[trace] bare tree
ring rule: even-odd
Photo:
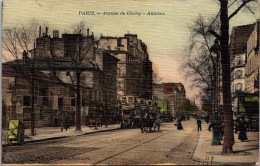
[[[215,38],[207,31],[210,25],[212,29],[217,30],[218,28],[218,23],[211,24],[211,21],[213,18],[207,20],[202,18],[200,15],[189,28],[190,30],[190,42],[187,49],[187,55],[186,60],[182,66],[182,70],[184,68],[186,72],[185,77],[192,79],[192,86],[200,88],[200,93],[207,95],[210,93],[209,99],[212,106],[211,107],[209,115],[211,121],[216,108],[216,79],[217,81],[216,74],[217,67],[216,58],[214,58],[210,49]]]
[[[34,67],[32,63],[31,72],[31,76],[29,76],[25,73],[23,71],[21,61],[18,60],[23,56],[23,58],[27,58],[29,50],[33,49],[34,45],[34,41],[36,37],[36,35],[38,23],[36,20],[32,20],[30,24],[13,27],[4,27],[2,38],[3,44],[3,49],[4,49],[9,53],[10,53],[11,57],[9,58],[6,57],[7,60],[12,60],[16,61],[16,65],[11,66],[14,68],[18,76],[18,73],[26,80],[31,83],[31,99],[32,97],[31,104],[31,134],[33,135],[35,134],[34,127],[34,102],[35,96],[34,92],[35,88],[34,83],[35,79],[34,78]]]
[[[80,21],[79,23],[71,25],[72,31],[73,29],[73,34],[77,34],[84,35],[87,28],[86,23],[84,21]]]

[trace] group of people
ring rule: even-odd
[[[180,118],[176,121],[178,122],[174,125],[176,125],[178,130],[182,130],[183,128],[181,121],[182,121]],[[202,129],[201,123],[202,125],[201,119],[197,119],[197,126],[198,132],[203,130]]]
[[[245,117],[241,117],[243,118],[238,118],[235,122],[235,132],[236,134],[238,130],[239,131],[238,138],[239,140],[244,141],[248,139],[246,134],[246,130],[247,131],[249,127],[248,128],[248,123],[245,119]],[[177,124],[176,122],[175,127],[176,125],[178,130],[182,130],[183,128],[181,121],[182,122],[181,118],[180,117],[177,121]],[[197,123],[197,129],[199,131],[197,132],[202,131],[202,124],[201,119],[198,118],[196,121]],[[219,129],[220,131],[221,141],[224,134],[224,126],[222,125],[221,124]],[[210,128],[214,126],[213,122],[212,124],[209,125],[209,130],[210,132]]]

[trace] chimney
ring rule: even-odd
[[[39,39],[41,36],[41,25],[39,28]]]
[[[48,36],[48,27],[46,27],[46,33],[45,34],[47,38]]]
[[[24,49],[23,54],[23,65],[27,63],[27,58],[28,60],[27,53]]]
[[[53,38],[59,38],[59,30],[53,30]]]
[[[89,36],[89,28],[87,28],[87,36]]]

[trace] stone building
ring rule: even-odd
[[[105,50],[110,54],[116,57],[119,61],[117,65],[117,94],[118,98],[121,96],[127,95],[132,96],[146,98],[152,98],[152,64],[150,60],[149,61],[149,56],[147,52],[147,46],[139,39],[138,39],[137,35],[131,34],[125,34],[124,37],[109,37],[101,36],[97,44],[97,48]]]
[[[246,116],[250,121],[250,125],[252,129],[258,129],[259,115],[259,20],[257,20],[256,23],[252,24],[234,27],[232,30],[231,37],[230,50],[232,59],[231,64],[231,81],[232,103],[232,108],[234,112],[234,118],[242,116]]]
[[[231,64],[231,89],[233,112],[234,112],[236,116],[239,109],[238,104],[238,97],[240,93],[245,92],[245,67],[246,63],[247,45],[247,41],[249,37],[253,30],[254,25],[252,24],[248,24],[250,25],[245,25],[233,27],[232,30],[230,40],[230,44]]]
[[[75,90],[77,79],[76,73],[80,71],[81,100],[80,98],[82,124],[85,122],[86,118],[95,120],[107,110],[105,114],[115,116],[115,111],[117,100],[116,89],[117,85],[116,78],[117,65],[118,59],[108,53],[98,49],[95,46],[94,36],[92,35],[83,36],[78,34],[63,34],[61,38],[59,37],[57,29],[53,33],[53,37],[48,36],[48,30],[46,27],[46,32],[42,36],[39,32],[39,36],[36,40],[35,49],[31,50],[30,53],[31,57],[27,56],[26,58],[18,59],[19,63],[14,62],[7,62],[15,66],[23,64],[23,68],[30,69],[34,63],[34,69],[42,72],[48,75],[53,75],[62,82],[68,86],[71,86]],[[74,92],[72,103],[75,105],[75,101],[76,97]],[[71,107],[69,111],[75,112],[76,107]],[[54,98],[61,102],[61,99]],[[24,59],[28,60],[24,63]],[[64,106],[62,110],[66,110]],[[71,93],[67,94],[71,96]]]
[[[245,110],[246,115],[249,117],[250,121],[251,128],[256,130],[259,131],[259,60],[260,54],[259,50],[260,32],[260,20],[258,19],[254,25],[254,28],[247,41],[247,46],[246,63],[245,70],[246,74],[245,83],[246,87],[245,88],[245,95],[242,99],[242,103]]]
[[[167,112],[170,117],[171,117],[177,112],[178,108],[186,99],[186,94],[185,89],[182,83],[164,83],[160,84],[155,84],[154,87],[154,99],[157,100],[166,100],[167,102]]]
[[[75,93],[70,87],[63,83],[51,74],[47,74],[43,72],[34,71],[33,77],[34,81],[34,111],[35,127],[50,126],[59,126],[62,120],[63,116],[65,112],[70,116],[70,121],[73,125],[74,121],[74,113],[72,110],[75,106]],[[30,127],[31,117],[32,88],[32,74],[31,70],[24,69],[20,68],[16,68],[9,65],[3,64],[2,67],[2,117],[2,121],[3,127],[7,127],[9,120],[14,119],[19,119],[25,123],[26,127]]]
[[[254,93],[257,94],[259,93],[259,54],[260,56],[259,50],[259,46],[260,30],[259,28],[260,20],[256,20],[258,21],[254,24],[254,28],[247,41],[247,49],[246,62],[247,60],[246,67],[246,86],[245,91],[252,94]]]

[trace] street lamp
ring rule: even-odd
[[[219,70],[219,66],[220,52],[219,54],[220,48],[219,41],[216,39],[215,38],[214,44],[210,49],[211,54],[210,54],[212,57],[214,67],[213,71],[214,83],[214,88],[213,86],[214,92],[214,101],[213,99],[214,105],[214,119],[212,125],[211,123],[213,130],[213,136],[211,145],[220,145],[221,143],[221,127],[218,115],[219,109],[219,103],[218,98],[219,100],[219,78],[220,74]],[[212,56],[215,55],[214,57]],[[216,106],[217,104],[217,108]],[[216,108],[218,109],[215,109]]]

